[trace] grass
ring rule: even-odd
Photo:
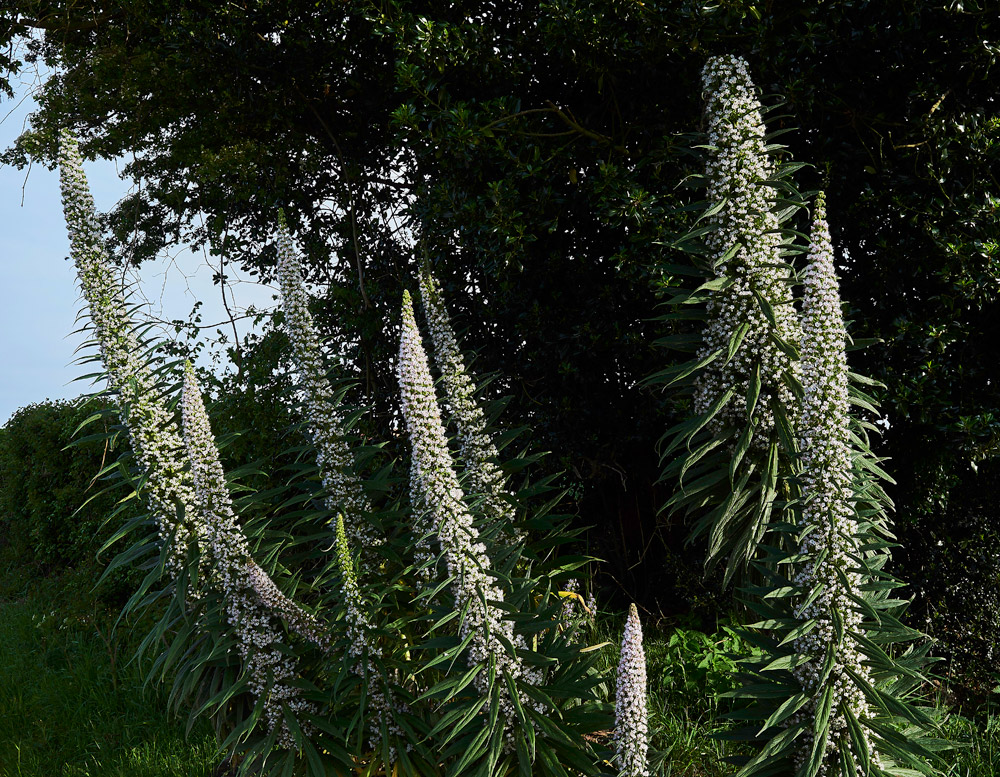
[[[960,715],[953,715],[947,725],[946,732],[954,740],[966,744],[957,754],[949,777],[991,777],[1000,773],[1000,716],[978,716],[974,720]]]
[[[0,569],[0,777],[212,777],[221,758],[216,755],[213,737],[207,726],[197,726],[185,739],[185,722],[167,713],[164,695],[160,689],[144,688],[140,668],[129,662],[131,651],[126,634],[119,641],[111,638],[112,617],[89,597],[89,583],[72,575],[29,583],[31,575],[10,558]]]

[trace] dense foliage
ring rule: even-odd
[[[18,410],[0,431],[0,536],[3,542],[13,547],[27,565],[38,564],[43,569],[57,569],[92,561],[113,529],[105,521],[115,510],[117,500],[127,497],[130,492],[120,489],[107,491],[108,482],[98,477],[99,473],[118,458],[121,449],[113,437],[104,439],[98,444],[87,444],[84,436],[98,428],[101,437],[117,428],[114,414],[105,414],[74,437],[74,433],[86,421],[107,408],[107,403],[99,399],[70,401],[49,401],[33,404]],[[130,510],[116,519],[122,523]]]
[[[855,336],[882,341],[852,357],[852,367],[883,381],[886,424],[878,452],[891,455],[901,548],[893,553],[918,593],[926,624],[968,663],[994,655],[1000,612],[956,591],[973,579],[994,587],[999,572],[989,505],[994,504],[1000,381],[993,337],[1000,313],[997,189],[1000,131],[994,92],[997,22],[987,3],[967,2],[652,2],[447,3],[149,2],[15,0],[0,10],[0,38],[19,43],[0,63],[12,71],[40,60],[54,67],[31,130],[3,158],[14,164],[55,159],[58,128],[75,128],[89,154],[130,157],[127,173],[143,184],[105,219],[118,254],[137,265],[180,238],[209,244],[224,277],[227,263],[237,262],[264,280],[275,280],[274,212],[280,204],[305,255],[304,273],[324,294],[312,308],[317,326],[356,383],[348,399],[373,408],[358,427],[365,439],[386,440],[386,459],[403,454],[392,366],[398,299],[421,257],[432,267],[478,355],[477,369],[496,372],[493,395],[510,394],[506,421],[533,427],[538,444],[557,452],[543,467],[562,475],[590,544],[606,559],[604,583],[662,613],[681,612],[716,595],[713,586],[693,583],[705,547],[679,552],[686,530],[679,518],[656,519],[671,491],[660,484],[654,448],[661,431],[686,418],[687,404],[639,388],[640,380],[664,365],[651,343],[669,327],[654,322],[657,295],[683,285],[675,242],[696,216],[686,182],[702,167],[685,135],[703,124],[697,75],[710,54],[745,54],[765,92],[783,95],[785,113],[770,128],[800,128],[782,137],[793,157],[815,165],[798,173],[802,188],[826,188]],[[292,392],[282,332],[274,331],[233,354],[236,371],[222,379],[222,428],[249,431],[229,449],[239,462],[274,457],[273,439],[294,417],[284,400]],[[761,512],[744,515],[749,538],[758,541]],[[969,571],[962,549],[976,550],[977,566]]]
[[[481,368],[502,373],[512,420],[531,421],[578,489],[583,523],[594,526],[614,579],[630,591],[663,590],[660,606],[669,612],[687,572],[662,578],[662,565],[634,564],[650,543],[674,547],[683,533],[668,526],[653,538],[655,509],[664,501],[648,451],[672,411],[635,385],[658,365],[650,347],[654,300],[647,282],[661,257],[649,242],[677,230],[670,210],[683,199],[684,154],[676,135],[699,124],[697,74],[706,55],[725,51],[747,55],[765,92],[785,95],[794,156],[816,165],[804,183],[823,183],[840,218],[833,235],[850,263],[844,293],[856,308],[857,335],[885,341],[864,357],[866,371],[888,384],[886,451],[894,457],[900,515],[917,523],[906,536],[945,531],[933,507],[972,460],[989,456],[996,443],[997,368],[988,337],[997,316],[995,198],[998,145],[991,72],[997,52],[995,19],[981,2],[692,3],[415,3],[144,3],[47,3],[19,0],[4,6],[5,38],[21,40],[20,63],[39,56],[60,69],[46,84],[35,128],[5,159],[53,158],[56,127],[70,125],[83,134],[88,153],[134,159],[128,171],[144,184],[110,216],[119,245],[137,263],[180,235],[211,243],[222,263],[236,262],[273,279],[275,254],[266,242],[273,206],[283,204],[307,252],[308,276],[329,290],[316,315],[323,331],[339,340],[382,429],[391,417],[386,356],[394,351],[383,326],[413,265],[410,234],[422,241],[445,288],[480,355]]]

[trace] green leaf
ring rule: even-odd
[[[751,330],[751,324],[744,322],[737,327],[730,337],[727,348],[727,355],[725,361],[726,365],[731,361],[740,347],[746,335]],[[759,370],[759,364],[755,367]]]
[[[859,764],[862,774],[868,774],[871,769],[871,754],[867,736],[850,705],[844,705],[844,711],[853,752],[860,761]]]
[[[782,669],[792,669],[807,663],[811,660],[809,656],[801,654],[790,654],[779,656],[770,661],[763,667],[762,671],[772,671]]]
[[[449,774],[457,776],[462,775],[465,768],[471,761],[482,756],[486,751],[486,745],[492,729],[489,727],[484,727],[472,740],[461,757],[453,767],[449,770]]]
[[[785,700],[765,721],[758,733],[759,736],[772,727],[777,725],[782,722],[795,713],[800,709],[809,701],[810,697],[804,693],[798,693]]]
[[[826,755],[826,745],[830,728],[829,721],[833,699],[833,689],[830,685],[824,689],[818,705],[813,724],[813,745],[805,773],[806,777],[816,777],[822,765]]]

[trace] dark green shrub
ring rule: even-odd
[[[716,633],[710,634],[687,628],[677,628],[665,643],[653,643],[649,650],[650,664],[661,667],[658,677],[654,682],[658,683],[658,693],[676,709],[697,710],[708,708],[714,716],[733,708],[729,699],[721,702],[722,694],[737,690],[739,684],[736,675],[738,658],[760,653],[759,649],[753,647],[729,626],[721,626]]]
[[[67,448],[80,424],[106,407],[99,399],[80,399],[68,401],[46,401],[32,404],[18,410],[0,431],[0,540],[11,545],[25,564],[39,564],[47,572],[92,561],[111,528],[102,524],[126,491],[103,492],[108,484],[95,478],[103,467],[114,461],[120,453],[109,441],[96,440]],[[117,420],[114,416],[105,416],[81,431],[80,436],[109,430]]]
[[[998,535],[996,493],[1000,483],[1000,459],[995,458],[980,463],[976,470],[966,466],[942,467],[940,477],[929,476],[925,484],[926,506],[915,518],[901,527],[902,546],[900,554],[911,577],[915,601],[911,618],[937,640],[935,652],[948,660],[937,672],[949,676],[950,686],[963,702],[984,702],[997,684],[997,659],[1000,653],[1000,557],[997,553]]]

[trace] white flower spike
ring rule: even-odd
[[[119,410],[138,464],[147,475],[144,496],[156,523],[161,542],[168,546],[167,572],[175,577],[184,566],[188,548],[197,539],[198,531],[186,509],[183,522],[178,521],[177,505],[189,507],[194,499],[190,476],[184,469],[185,453],[178,427],[166,409],[156,380],[143,357],[143,350],[135,334],[123,294],[115,280],[99,228],[94,203],[83,168],[77,140],[67,129],[60,134],[59,161],[63,207],[74,261],[83,297],[88,304],[93,330],[108,377],[109,387],[117,393]]]
[[[525,648],[523,639],[515,635],[511,622],[502,617],[502,610],[493,604],[504,602],[504,595],[489,573],[491,563],[464,501],[464,495],[455,474],[426,356],[408,292],[404,292],[400,352],[397,366],[404,419],[412,447],[411,484],[416,502],[426,510],[428,522],[418,527],[417,534],[431,529],[444,554],[448,575],[454,578],[453,589],[456,609],[467,611],[460,628],[462,638],[471,637],[468,653],[468,665],[486,664],[492,659],[496,659],[498,672],[505,672],[515,679],[523,676],[528,682],[539,682],[536,672],[523,667],[510,647]],[[510,721],[516,715],[513,703],[503,690],[501,706],[504,717]],[[488,688],[488,673],[480,672],[474,681],[482,693]]]
[[[705,238],[713,256],[716,277],[729,279],[729,285],[715,292],[707,307],[709,318],[704,330],[699,359],[722,349],[722,355],[705,368],[695,385],[694,410],[702,414],[733,385],[737,392],[711,423],[716,429],[728,424],[742,430],[747,424],[746,392],[754,369],[759,367],[762,388],[753,413],[757,424],[754,440],[766,440],[775,423],[769,402],[774,395],[790,415],[794,408],[794,399],[781,376],[796,367],[772,339],[771,333],[791,344],[798,344],[798,326],[787,283],[791,270],[782,257],[778,220],[762,184],[775,175],[775,166],[766,151],[761,106],[744,60],[738,56],[714,56],[705,66],[701,78],[705,92],[709,156],[707,165],[708,201],[722,205],[709,219],[715,229]],[[732,338],[743,326],[747,329],[740,345],[728,362],[724,356]],[[774,325],[770,323],[760,300],[773,311]]]
[[[346,516],[345,528],[352,547],[366,549],[382,542],[367,519],[371,507],[355,472],[352,454],[345,441],[346,437],[341,420],[337,399],[327,377],[323,355],[308,306],[309,297],[302,278],[301,265],[282,215],[278,235],[278,269],[283,309],[294,358],[305,391],[305,414],[316,451],[321,480],[326,492],[326,506],[330,511]]]
[[[252,557],[245,537],[236,520],[225,476],[193,366],[188,361],[185,365],[181,403],[183,432],[195,487],[196,505],[204,518],[201,522],[207,543],[207,550],[212,556],[214,574],[218,575],[223,567],[228,567],[236,578],[244,575],[262,605],[286,622],[292,631],[324,648],[330,645],[330,638],[317,620],[284,594]]]
[[[803,500],[801,553],[807,557],[794,581],[807,592],[822,585],[821,594],[798,614],[803,620],[816,619],[816,627],[793,643],[797,651],[815,658],[792,671],[805,691],[813,697],[796,719],[800,720],[815,713],[827,686],[834,688],[827,742],[828,761],[839,763],[839,740],[850,740],[845,707],[860,721],[871,713],[863,692],[849,676],[849,670],[869,683],[873,680],[852,634],[860,630],[863,616],[851,598],[861,596],[862,576],[855,571],[857,564],[851,557],[859,555],[852,499],[852,464],[849,424],[849,388],[845,346],[846,335],[824,199],[821,193],[816,202],[807,267],[805,271],[802,322],[802,381],[804,394],[798,432],[801,455]],[[832,647],[835,657],[832,671],[822,687],[820,681],[827,650]],[[798,752],[799,763],[807,758],[812,747],[811,736]],[[835,617],[843,622],[843,634],[839,639]],[[825,762],[818,774],[829,773]]]
[[[646,664],[642,638],[642,631],[636,606],[633,602],[630,607],[624,630],[617,673],[615,712],[616,719],[614,737],[619,777],[648,777],[648,725]]]
[[[509,501],[504,498],[504,477],[497,463],[499,454],[487,430],[486,418],[475,398],[476,387],[468,373],[449,319],[440,284],[425,267],[420,274],[421,297],[430,335],[434,348],[434,358],[440,372],[445,392],[445,402],[457,425],[460,452],[468,482],[468,490],[482,499],[482,509],[489,519],[502,521],[508,528],[513,528],[514,512]]]
[[[183,433],[195,486],[194,510],[203,533],[204,553],[210,558],[209,578],[224,599],[228,620],[234,631],[241,657],[248,668],[250,688],[256,697],[265,699],[264,718],[270,730],[279,729],[278,745],[288,748],[295,747],[294,739],[284,720],[282,704],[297,718],[316,711],[289,682],[296,676],[295,661],[280,649],[282,638],[271,616],[277,615],[285,619],[291,629],[324,647],[329,646],[329,640],[315,619],[286,597],[252,558],[244,536],[236,521],[223,470],[192,364],[186,363],[184,373],[181,408]],[[298,724],[307,732],[308,728],[303,721]]]

